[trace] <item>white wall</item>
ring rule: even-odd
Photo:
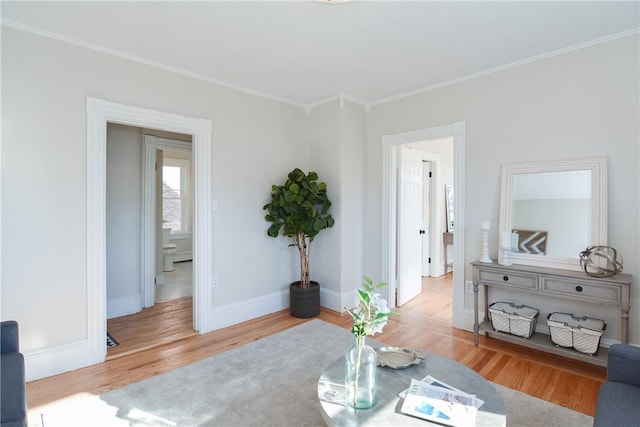
[[[362,275],[370,275],[362,270],[363,203],[364,185],[364,162],[366,134],[366,113],[363,106],[343,98],[313,107],[309,115],[309,123],[310,169],[318,171],[321,180],[327,182],[329,198],[332,202],[332,214],[336,222],[333,228],[324,231],[316,237],[312,251],[312,277],[321,282],[322,289],[321,298],[322,305],[341,312],[347,307],[352,307],[355,300],[355,290],[362,284]]]
[[[466,120],[466,236],[465,270],[461,271],[467,280],[471,279],[470,263],[480,256],[479,222],[486,219],[492,220],[490,254],[495,260],[497,253],[500,176],[500,166],[505,163],[602,155],[609,158],[609,244],[617,248],[625,258],[624,271],[635,276],[632,287],[631,342],[640,344],[640,292],[636,292],[639,273],[639,213],[638,209],[639,113],[639,53],[638,36],[633,36],[549,58],[482,77],[373,106],[369,115],[367,178],[368,183],[365,230],[381,230],[381,206],[382,136],[443,125]],[[379,249],[381,242],[379,233],[366,233],[365,238],[365,271],[379,271],[381,263]],[[619,316],[614,314],[605,318],[609,324],[605,336],[611,339],[619,338]],[[600,316],[603,312],[600,306],[592,305],[587,308],[579,307],[585,315]],[[466,308],[471,308],[471,295],[467,295]]]
[[[239,312],[235,305],[251,299],[267,299],[269,303],[242,315],[256,316],[280,307],[281,294],[286,293],[294,271],[294,256],[284,239],[271,239],[266,234],[267,225],[261,208],[268,199],[271,183],[280,181],[283,173],[296,166],[307,168],[306,115],[302,108],[252,95],[2,26],[2,237],[2,319],[17,319],[21,325],[21,346],[28,356],[55,351],[63,346],[83,341],[87,337],[86,180],[86,96],[95,96],[124,104],[213,120],[213,197],[220,206],[213,219],[213,264],[220,286],[214,292],[211,307]]]
[[[106,249],[107,319],[141,311],[143,305],[141,287],[141,231],[142,189],[142,129],[116,124],[107,124],[107,177],[106,200]]]
[[[339,312],[354,305],[356,298],[356,289],[360,288],[363,282],[363,275],[371,277],[375,283],[381,281],[381,277],[375,275],[375,272],[363,271],[363,239],[366,232],[364,228],[364,217],[365,213],[363,209],[365,189],[368,184],[365,180],[366,136],[366,127],[367,115],[363,106],[348,100],[344,99],[342,104],[341,137],[341,178],[342,211],[339,217],[342,224],[341,233],[342,262],[341,277],[343,300]]]

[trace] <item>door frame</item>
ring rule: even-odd
[[[156,217],[157,211],[156,197],[157,150],[183,151],[191,153],[191,161],[193,165],[193,156],[192,143],[188,142],[158,137],[151,135],[144,135],[143,141],[144,151],[142,172],[143,176],[143,198],[141,248],[141,256],[142,264],[141,268],[142,298],[144,307],[150,307],[155,305],[157,268],[157,230]],[[197,268],[195,259],[192,268]],[[194,233],[192,229],[192,238]]]
[[[200,333],[208,332],[202,329],[211,324],[208,320],[212,299],[210,281],[213,276],[212,170],[212,120],[189,117],[111,102],[100,98],[86,97],[87,125],[87,210],[86,214],[87,240],[87,337],[91,362],[102,363],[106,358],[107,349],[106,344],[106,138],[108,122],[191,135],[194,174],[193,245],[194,268],[193,273],[193,328]]]
[[[397,149],[399,145],[426,140],[447,137],[453,137],[454,151],[454,188],[456,188],[456,202],[454,206],[454,218],[456,218],[456,228],[454,250],[453,297],[453,326],[457,328],[463,328],[464,320],[464,274],[465,210],[465,191],[464,187],[465,177],[465,146],[466,124],[465,120],[446,125],[391,135],[382,136],[382,176],[383,180],[382,191],[382,235],[381,254],[382,264],[381,268],[382,280],[390,284],[386,287],[387,299],[391,305],[396,305],[394,296],[396,287],[396,260],[397,252],[395,243],[397,238],[396,233],[397,217],[397,181],[395,172]]]

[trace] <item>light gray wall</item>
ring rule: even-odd
[[[2,31],[2,295],[2,319],[13,318],[21,322],[21,349],[29,353],[83,340],[87,336],[86,181],[86,96],[102,97],[110,101],[189,116],[211,119],[213,123],[212,190],[219,207],[213,218],[213,263],[220,285],[211,301],[214,306],[228,305],[269,294],[285,292],[293,274],[295,258],[283,239],[273,240],[266,235],[267,224],[261,208],[268,199],[271,183],[279,181],[283,173],[295,166],[306,168],[308,163],[305,109],[252,95],[3,26]]]
[[[632,291],[632,307],[640,307],[640,294],[637,290],[639,270],[639,177],[638,172],[639,150],[639,53],[638,35],[571,52],[438,89],[373,106],[369,115],[367,182],[371,185],[367,192],[367,230],[379,230],[381,226],[381,137],[386,135],[466,121],[466,237],[465,270],[461,271],[467,280],[471,279],[470,263],[480,255],[480,221],[491,220],[490,255],[495,259],[497,254],[500,176],[500,166],[505,163],[604,155],[609,159],[609,243],[624,255],[624,271],[635,276]],[[365,238],[365,271],[380,271],[380,248],[380,233],[366,233]],[[631,308],[631,341],[640,345],[640,310]],[[619,317],[614,314],[605,318],[609,324],[606,334],[613,339],[619,336]],[[587,308],[579,307],[587,315],[606,317],[600,306],[592,305]],[[472,306],[466,301],[467,310]]]
[[[327,183],[329,196],[332,203],[332,214],[336,222],[333,228],[324,231],[316,237],[312,251],[312,276],[321,282],[323,289],[321,300],[323,305],[340,312],[347,307],[353,307],[355,291],[362,284],[362,275],[368,274],[362,271],[362,260],[364,161],[366,134],[366,113],[363,106],[346,99],[337,99],[312,108],[309,115],[309,124],[310,168],[318,172],[321,180]]]
[[[342,211],[341,172],[341,157],[340,153],[341,135],[341,109],[339,100],[334,100],[315,107],[309,112],[309,169],[315,171],[319,174],[319,179],[327,184],[327,194],[332,203],[331,213],[336,221],[334,227],[319,233],[311,247],[311,278],[321,283],[322,288],[321,303],[327,304],[327,292],[339,292],[341,288],[341,282],[340,271],[342,267],[342,258],[340,242],[340,232],[345,225],[338,219]],[[330,251],[326,251],[326,248],[334,248]]]
[[[367,115],[363,106],[349,100],[343,100],[341,128],[341,203],[342,211],[339,217],[342,224],[341,233],[342,263],[341,278],[343,297],[343,303],[339,309],[341,311],[354,305],[356,289],[360,288],[363,282],[362,275],[370,276],[376,284],[382,279],[363,269],[363,240],[365,232],[364,227],[364,189],[367,185],[365,178],[366,141],[367,135],[366,131]]]
[[[142,129],[116,124],[107,124],[107,177],[106,200],[106,254],[107,318],[138,312],[142,309],[141,278],[141,249],[142,171]]]

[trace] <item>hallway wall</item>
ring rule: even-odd
[[[107,272],[107,319],[137,312],[143,308],[141,285],[141,222],[142,200],[142,129],[134,127],[109,123],[107,127],[107,193],[106,208]]]

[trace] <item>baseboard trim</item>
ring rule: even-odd
[[[103,362],[95,359],[88,340],[82,340],[34,351],[24,353],[25,361],[25,378],[27,382],[36,380]],[[106,335],[105,337],[105,349],[106,347]]]
[[[340,313],[344,312],[346,309],[355,307],[356,296],[357,294],[355,290],[348,292],[344,293],[340,293],[329,289],[325,289],[321,287],[320,293],[321,297],[321,304],[322,306]]]
[[[214,307],[209,318],[211,323],[210,328],[205,328],[210,331],[230,326],[262,316],[283,310],[289,307],[289,294],[287,289],[282,291],[258,297],[218,307]]]
[[[192,261],[193,259],[193,255],[192,251],[180,251],[175,254],[172,261],[177,262]]]
[[[235,303],[214,307],[210,317],[211,327],[206,330],[212,331],[233,325],[286,309],[289,307],[289,290],[284,290],[263,296]],[[330,290],[321,288],[320,294],[322,306],[338,312],[343,312],[347,308],[353,307],[356,295],[356,291],[344,293],[340,293]]]

